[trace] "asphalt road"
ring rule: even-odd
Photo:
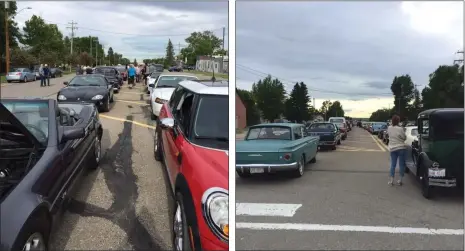
[[[317,154],[317,163],[307,165],[304,176],[297,179],[284,178],[278,175],[253,177],[249,179],[241,179],[236,175],[236,248],[242,250],[463,250],[464,238],[463,234],[464,220],[463,194],[457,190],[442,191],[440,196],[428,201],[422,197],[419,186],[413,177],[407,175],[402,186],[388,187],[389,156],[386,148],[363,129],[353,128],[348,137],[336,151],[322,151]]]
[[[126,82],[119,94],[115,94],[115,101],[112,105],[110,112],[99,114],[104,128],[102,147],[105,152],[99,170],[87,172],[80,188],[73,196],[71,203],[61,218],[61,222],[52,234],[50,250],[171,250],[171,206],[172,200],[164,169],[159,162],[155,161],[153,155],[153,137],[155,122],[150,120],[148,100],[148,95],[144,94],[141,84],[137,84],[135,88],[128,90]],[[71,79],[74,75],[69,75],[61,78],[51,79],[51,87],[41,87],[39,82],[5,84],[1,86],[1,97],[43,97],[56,98],[56,94],[63,86],[63,82]]]

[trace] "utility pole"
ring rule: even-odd
[[[73,55],[73,47],[74,35],[76,34],[73,32],[79,28],[74,25],[77,25],[77,22],[76,24],[73,20],[70,22],[67,23],[71,26],[67,26],[67,29],[71,29],[71,43],[70,54]]]
[[[98,64],[98,40],[96,40],[96,44],[95,49],[96,47],[95,51],[96,57],[96,67]]]
[[[462,50],[461,52],[460,50],[455,53],[457,54],[462,54],[462,59],[454,60],[454,64],[456,64],[457,62],[457,64],[465,62],[464,61],[463,57],[464,51]]]
[[[92,38],[93,37],[89,36],[90,42],[90,53],[89,54],[91,58],[92,56]],[[92,67],[92,62],[91,65]]]
[[[4,20],[5,26],[5,54],[6,66],[6,70],[5,74],[8,74],[10,66],[10,57],[9,38],[9,14],[8,16],[9,3],[7,0],[5,3],[5,22]]]

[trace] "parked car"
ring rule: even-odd
[[[407,126],[409,127],[405,127],[405,131],[407,139],[406,138],[405,143],[406,145],[410,145],[414,142],[412,141],[418,140],[418,130],[417,126]]]
[[[14,81],[20,82],[24,82],[35,81],[36,79],[36,74],[29,69],[27,68],[14,68],[6,75],[6,79],[8,83],[10,83]]]
[[[94,103],[100,111],[107,112],[109,111],[111,107],[110,105],[114,100],[114,92],[113,90],[114,82],[110,82],[105,76],[98,74],[92,74],[88,75],[77,75],[69,82],[65,81],[63,84],[67,87],[62,88],[57,94],[57,98],[58,102],[85,102]]]
[[[123,80],[120,74],[116,68],[112,67],[100,66],[101,67],[96,67],[94,70],[94,74],[98,74],[103,75],[107,78],[107,80],[113,83],[113,89],[114,93],[118,93],[120,91],[121,87],[123,84]]]
[[[383,137],[382,140],[387,146],[389,143],[389,133],[388,135],[387,131],[386,129],[383,133]]]
[[[47,250],[52,228],[60,221],[59,212],[62,212],[70,198],[68,194],[80,185],[80,178],[86,169],[96,169],[101,159],[101,147],[102,127],[93,104],[57,104],[56,100],[34,99],[2,99],[0,105],[0,139],[2,143],[0,150],[0,210],[0,244],[1,250]]]
[[[171,67],[167,70],[170,72],[181,72],[183,71],[182,67],[174,66]]]
[[[334,123],[333,122],[334,126],[335,124],[338,130],[341,134],[341,138],[342,140],[346,140],[346,139],[348,135],[347,127],[345,123]]]
[[[63,71],[59,68],[50,68],[50,74],[52,75],[50,75],[52,78],[61,77],[63,76]]]
[[[369,129],[369,132],[374,135],[378,135],[382,130],[387,130],[387,123],[383,122],[372,122],[372,124]]]
[[[149,84],[150,97],[151,119],[154,120],[158,117],[162,107],[164,103],[166,103],[170,98],[175,89],[176,89],[181,81],[190,80],[198,80],[197,76],[189,75],[165,75],[163,74],[158,77],[153,84]]]
[[[123,80],[123,81],[127,81],[127,76],[128,78],[126,67],[124,66],[118,65],[120,66],[115,66],[115,67],[119,72]]]
[[[319,146],[320,148],[324,148],[328,147],[332,149],[332,150],[336,150],[337,145],[341,145],[341,133],[337,126],[335,124],[327,122],[318,122],[312,124],[306,128],[306,131],[307,135],[312,136],[318,136],[319,138]]]
[[[315,163],[318,149],[319,140],[319,136],[305,136],[304,124],[284,123],[269,123],[267,124],[261,124],[249,127],[249,129],[244,140],[236,142],[236,171],[239,177],[248,177],[254,174],[264,173],[285,172],[289,173],[294,177],[300,177],[304,175],[305,167],[307,163]]]
[[[432,109],[421,112],[418,116],[417,124],[418,126],[418,140],[415,139],[409,147],[406,156],[406,171],[410,171],[418,180],[421,184],[422,190],[422,195],[427,199],[431,198],[435,187],[447,187],[449,188],[458,187],[463,190],[464,170],[464,108],[444,108],[442,109]],[[434,130],[429,130],[429,128],[434,128]]]
[[[229,231],[228,152],[229,147],[228,98],[228,83],[217,83],[186,80],[179,83],[168,102],[162,106],[157,123],[154,139],[154,151],[155,159],[162,162],[166,168],[174,197],[174,214],[172,218],[174,229],[173,244],[174,250],[228,250]]]
[[[153,84],[154,86],[156,79],[157,81],[157,78],[163,73],[159,72],[153,71],[155,72],[149,73],[151,74],[147,76],[147,89],[146,93],[149,94],[150,94],[152,89],[153,89],[153,87],[149,87],[149,85]]]

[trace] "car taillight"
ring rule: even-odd
[[[20,72],[16,73],[16,75],[23,75],[21,74],[23,73]]]
[[[291,154],[289,153],[287,153],[283,155],[283,158],[286,160],[290,160],[291,158]]]

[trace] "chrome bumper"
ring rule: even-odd
[[[445,187],[456,187],[457,185],[456,179],[454,178],[443,179],[433,178],[429,178],[428,182],[430,186]]]
[[[296,162],[292,162],[294,163],[282,164],[236,164],[236,171],[242,173],[249,173],[251,168],[261,168],[263,169],[265,173],[270,173],[280,171],[287,171],[294,170],[298,168],[298,163]]]

